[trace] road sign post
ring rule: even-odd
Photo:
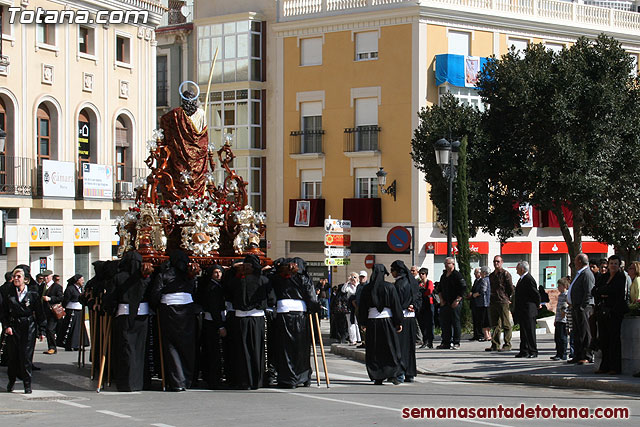
[[[350,265],[350,260],[351,250],[349,249],[351,242],[350,234],[351,228],[351,221],[347,220],[333,219],[329,217],[324,222],[325,234],[324,238],[325,248],[325,264],[329,269],[334,266],[345,266]]]

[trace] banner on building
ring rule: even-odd
[[[113,167],[109,165],[101,165],[89,163],[83,163],[83,197],[92,198],[111,199],[113,196]]]
[[[300,200],[296,202],[296,214],[294,224],[296,226],[303,226],[308,227],[309,225],[310,201]]]
[[[64,162],[49,160],[42,160],[42,182],[43,196],[48,197],[62,197],[75,198],[75,164],[72,162]]]
[[[465,87],[476,87],[478,80],[478,75],[480,71],[480,57],[474,56],[465,56],[464,64],[465,78]]]
[[[522,214],[521,219],[521,224],[520,224],[522,228],[530,228],[534,226],[533,219],[533,208],[530,204],[526,203],[520,205],[520,210]]]

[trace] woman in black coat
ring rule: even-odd
[[[626,277],[620,268],[620,256],[612,255],[608,260],[608,274],[601,276],[599,284],[592,291],[593,296],[601,301],[596,309],[602,328],[598,330],[600,347],[602,351],[602,361],[596,373],[605,373],[613,375],[621,374],[621,325],[624,314],[629,310],[625,299]]]
[[[330,301],[330,328],[331,330],[330,337],[337,340],[340,343],[345,343],[348,338],[348,329],[347,316],[350,313],[348,297],[346,293],[342,291],[342,285],[333,286]]]
[[[80,346],[81,338],[81,334],[84,335],[82,340],[83,346],[88,345],[89,341],[85,325],[84,324],[83,307],[79,300],[83,290],[84,278],[81,274],[76,274],[67,280],[67,286],[64,293],[62,304],[66,313],[63,321],[58,323],[57,341],[57,345],[65,348],[66,351],[77,350]]]

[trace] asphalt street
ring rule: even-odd
[[[33,395],[24,395],[18,383],[14,393],[0,392],[0,426],[68,426],[72,424],[87,426],[257,426],[326,426],[346,424],[350,426],[395,426],[405,422],[444,425],[466,425],[473,424],[501,426],[529,425],[533,426],[564,425],[638,425],[640,421],[640,400],[637,396],[614,394],[597,391],[560,389],[536,386],[499,384],[478,380],[464,380],[422,375],[412,384],[376,386],[369,382],[364,364],[331,354],[327,355],[332,388],[313,386],[294,390],[262,389],[255,391],[215,391],[195,389],[180,393],[149,391],[133,393],[116,393],[114,387],[108,387],[100,393],[96,393],[96,382],[88,379],[88,367],[80,369],[73,363],[77,353],[61,352],[53,356],[45,356],[39,351],[34,360],[43,369],[34,375]],[[496,407],[501,404],[505,407],[534,406],[549,407],[620,407],[629,408],[630,418],[626,420],[575,419],[571,420],[522,420],[502,418],[487,419],[403,420],[403,408],[420,407]],[[6,368],[0,368],[0,386],[4,389],[6,382]],[[44,349],[39,342],[38,350]]]

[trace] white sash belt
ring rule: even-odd
[[[213,320],[212,316],[210,312],[204,312],[204,320],[213,321]]]
[[[166,305],[183,305],[192,303],[193,301],[192,295],[190,293],[179,292],[175,293],[170,293],[162,295],[161,302]]]
[[[225,304],[226,310],[229,311],[235,311],[235,309],[233,307],[232,303],[228,301],[226,301]]]
[[[306,306],[305,302],[301,300],[291,299],[285,299],[277,301],[277,313],[286,313],[291,311],[300,312],[306,312]]]
[[[76,310],[82,310],[82,304],[78,302],[68,302],[65,308],[67,309]]]
[[[380,312],[374,307],[370,307],[368,313],[368,318],[378,319],[383,318],[389,318],[393,315],[392,314],[390,309],[385,307],[382,312]]]
[[[138,307],[137,315],[140,316],[149,314],[149,304],[146,302],[141,302]],[[119,304],[116,316],[127,315],[129,315],[129,304]]]
[[[405,318],[415,318],[415,312],[411,312],[407,309],[406,308],[403,312]]]
[[[254,309],[253,310],[245,311],[239,310],[235,310],[235,316],[238,317],[260,317],[265,315],[264,310]]]

